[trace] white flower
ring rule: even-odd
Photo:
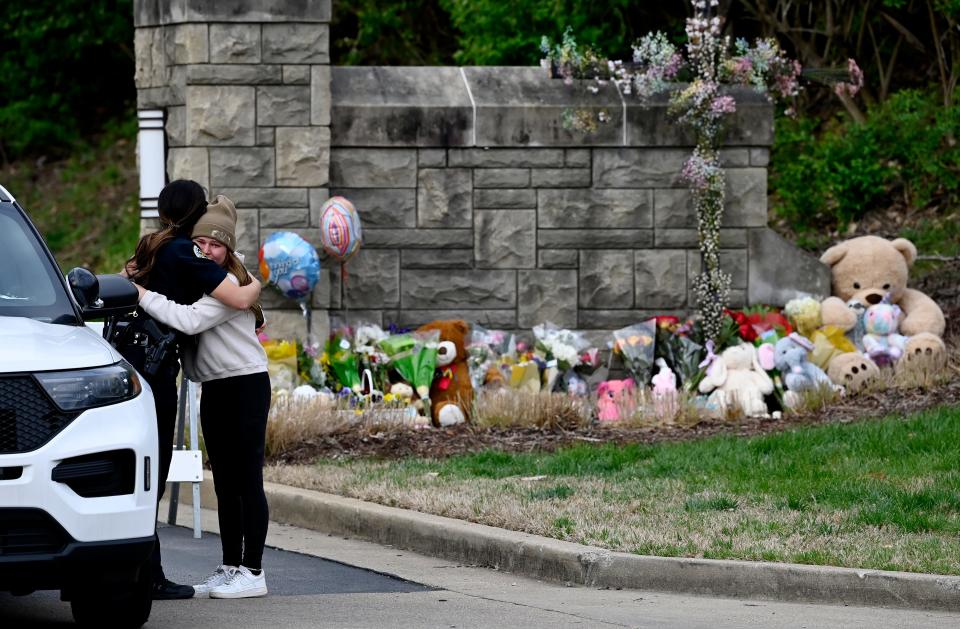
[[[572,367],[578,363],[579,355],[577,351],[573,346],[561,343],[556,343],[551,348],[551,352],[558,361]]]
[[[355,336],[355,346],[359,352],[372,354],[374,345],[388,336],[378,325],[362,325],[357,328]]]

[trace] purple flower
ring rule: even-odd
[[[731,96],[727,95],[714,98],[710,107],[712,113],[719,114],[728,114],[736,112],[736,104],[734,98]]]

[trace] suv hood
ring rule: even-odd
[[[28,318],[0,316],[0,373],[47,371],[104,366],[115,363],[121,359],[120,355],[93,330],[86,326],[75,326],[44,323]]]

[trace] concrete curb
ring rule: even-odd
[[[763,562],[653,557],[612,551],[353,499],[271,483],[264,483],[273,521],[331,534],[345,535],[402,549],[545,580],[596,587],[623,588],[738,598],[952,611],[960,611],[960,577],[913,573]],[[201,505],[215,509],[216,500],[209,472],[201,488]],[[190,503],[189,485],[183,484],[180,493],[182,502]]]

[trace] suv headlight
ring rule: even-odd
[[[65,411],[83,410],[120,402],[136,397],[142,389],[138,376],[133,368],[124,361],[109,366],[88,369],[54,372],[44,372],[35,374],[36,378],[58,406]]]

